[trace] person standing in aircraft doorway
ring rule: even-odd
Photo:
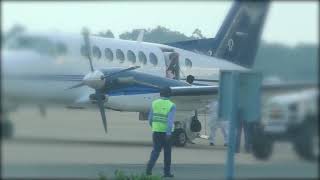
[[[216,142],[215,143],[216,137],[216,132],[218,128],[220,128],[224,137],[224,146],[227,146],[228,144],[228,134],[229,122],[225,120],[218,120],[218,112],[217,114],[218,103],[217,101],[213,101],[208,105],[209,111],[209,120],[210,134],[209,138],[210,144],[210,146],[214,146]]]
[[[176,109],[175,105],[169,98],[169,89],[168,87],[161,90],[160,94],[160,98],[153,101],[151,106],[149,115],[148,120],[153,132],[153,149],[151,153],[150,158],[147,164],[146,172],[147,176],[152,174],[152,170],[160,154],[162,147],[164,150],[164,177],[173,177],[173,174],[171,174],[171,149],[172,143],[171,137]]]
[[[178,79],[180,78],[179,73],[180,73],[179,70],[180,72],[179,63],[179,54],[174,52],[169,55],[169,60],[167,66],[166,73],[166,77],[172,79]]]

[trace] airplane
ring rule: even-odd
[[[160,97],[160,91],[165,89],[170,93],[172,101],[177,105],[177,111],[174,126],[174,144],[178,146],[184,146],[187,141],[192,141],[199,136],[201,124],[198,118],[198,112],[205,108],[211,101],[218,100],[219,76],[221,70],[238,70],[249,71],[253,64],[255,55],[257,51],[269,5],[269,1],[235,1],[231,8],[215,38],[165,44],[143,42],[141,36],[135,41],[124,40],[94,36],[89,35],[89,31],[84,29],[82,35],[57,32],[37,33],[25,32],[18,35],[4,44],[1,61],[2,71],[2,94],[3,108],[1,120],[3,128],[3,137],[12,137],[12,124],[8,117],[8,113],[23,105],[37,105],[44,114],[44,107],[55,106],[73,108],[99,108],[104,130],[107,132],[107,117],[105,109],[109,109],[124,112],[139,112],[139,120],[146,120],[151,102]],[[310,87],[308,85],[286,84],[270,85],[264,85],[263,90],[274,93]],[[210,54],[203,53],[210,51]]]

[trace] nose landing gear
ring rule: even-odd
[[[173,139],[173,145],[178,146],[176,147],[181,147],[185,146],[185,145],[187,141],[187,136],[185,130],[182,128],[177,128],[179,129],[175,129],[172,135]]]

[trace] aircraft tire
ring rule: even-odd
[[[177,146],[178,147],[184,147],[186,144],[187,140],[187,136],[185,130],[181,128],[177,128],[179,129],[175,129],[172,136],[173,138],[173,145]]]
[[[319,160],[319,136],[317,130],[318,126],[314,125],[314,123],[307,122],[299,130],[296,135],[293,141],[294,149],[295,151],[302,159],[313,162]]]
[[[261,126],[258,126],[254,127],[252,139],[252,152],[255,158],[256,158],[260,160],[268,160],[270,157],[272,153],[273,149],[273,142],[269,137],[264,134],[263,129]]]

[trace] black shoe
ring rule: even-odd
[[[224,147],[227,147],[229,145],[226,143],[225,142]]]
[[[148,171],[147,170],[146,175],[151,176],[152,174],[153,173]]]
[[[210,143],[210,146],[215,146],[215,144],[214,143]]]
[[[175,176],[172,174],[166,174],[161,177],[166,178],[168,178],[166,177],[172,178]]]

